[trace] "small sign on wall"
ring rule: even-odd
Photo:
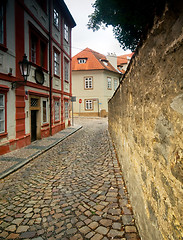
[[[76,96],[72,96],[71,98],[71,102],[76,102]]]

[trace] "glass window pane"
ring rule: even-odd
[[[59,25],[59,14],[55,8],[54,11],[54,23],[57,28]]]
[[[108,77],[107,79],[108,83],[108,89],[111,89],[111,78]]]
[[[64,37],[67,42],[68,40],[68,27],[65,23],[64,25]]]
[[[4,95],[2,94],[0,94],[0,107],[4,107]]]
[[[68,102],[65,102],[65,119],[68,119]]]
[[[59,53],[55,52],[54,53],[54,74],[59,76],[60,72],[60,68],[59,70],[60,66],[60,57]]]
[[[37,40],[35,36],[33,35],[31,35],[31,61],[34,63],[36,63],[36,54]]]
[[[4,122],[5,121],[0,121],[0,133],[4,132],[5,131]]]
[[[4,121],[4,109],[0,109],[0,121]]]
[[[55,120],[59,120],[60,119],[59,114],[59,101],[55,101]]]
[[[69,64],[67,60],[66,59],[64,63],[65,65],[65,80],[68,81],[69,81]]]
[[[46,55],[45,57],[46,53],[46,47],[45,43],[41,42],[40,47],[40,63],[42,67],[46,67],[45,64],[46,66],[45,58],[46,60]]]
[[[47,122],[47,114],[46,101],[43,101],[43,121],[44,123]]]

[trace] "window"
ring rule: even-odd
[[[64,24],[64,38],[68,43],[69,37],[68,28],[67,24]]]
[[[59,25],[59,14],[55,8],[53,14],[53,20],[54,24],[58,29]]]
[[[118,86],[118,80],[116,79],[114,79],[114,90],[116,90]]]
[[[3,3],[0,3],[0,44],[4,44],[4,8]]]
[[[47,69],[47,40],[43,37],[36,31],[31,31],[30,40],[30,60],[31,62],[44,68]]]
[[[82,64],[86,63],[86,60],[88,59],[78,59],[78,64]]]
[[[92,89],[93,87],[93,83],[92,85],[93,80],[92,77],[86,77],[85,80],[85,89]]]
[[[31,38],[31,61],[34,63],[36,63],[36,56],[37,42],[38,42],[36,36],[35,37],[32,33]]]
[[[65,102],[65,119],[68,119],[69,115],[69,112],[68,109],[69,111],[68,106],[69,106],[68,102]]]
[[[39,102],[38,98],[31,98],[31,107],[38,107],[39,106]]]
[[[108,77],[107,80],[107,87],[108,89],[112,89],[112,82],[110,77]]]
[[[101,62],[106,66],[108,66],[108,60],[106,59],[100,59]]]
[[[85,100],[85,110],[93,110],[93,100]]]
[[[47,123],[47,101],[43,100],[42,104],[43,102],[43,123]]]
[[[55,112],[54,117],[55,117],[55,121],[59,121],[60,120],[60,116],[59,105],[59,100],[55,100],[54,105]]]
[[[40,42],[40,63],[41,67],[45,68],[46,67],[45,56],[47,53],[47,47],[45,43],[41,41]]]
[[[6,132],[5,131],[5,96],[4,94],[0,94],[0,133]]]
[[[59,53],[55,51],[54,54],[54,74],[58,76],[59,76],[60,72],[60,54]]]
[[[64,73],[65,81],[68,82],[69,82],[69,63],[67,59],[64,59]]]

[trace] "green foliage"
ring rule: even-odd
[[[147,30],[151,27],[154,19],[154,16],[161,13],[165,6],[166,0],[96,0],[94,4],[93,3],[94,10],[93,14],[89,16],[88,28],[94,31],[98,30],[102,27],[106,27],[112,24],[114,34],[120,43],[123,49],[131,49],[133,52],[142,37],[147,34]]]

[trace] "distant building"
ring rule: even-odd
[[[63,0],[5,0],[1,0],[0,3],[0,154],[28,145],[31,141],[52,135],[70,125],[70,100],[72,95],[71,68],[71,29],[76,25],[74,20]],[[25,53],[30,64],[30,75],[25,82],[18,64],[22,60]]]
[[[117,69],[117,58],[113,56],[113,60],[112,65],[108,58],[101,54],[91,49],[86,48],[72,58],[72,88],[73,96],[76,96],[77,100],[74,104],[74,114],[82,116],[99,116],[104,117],[108,115],[108,101],[111,97],[119,84],[119,80],[121,75]]]
[[[133,55],[133,53],[128,54],[122,55],[117,57],[117,69],[123,74],[124,74],[131,59]]]

